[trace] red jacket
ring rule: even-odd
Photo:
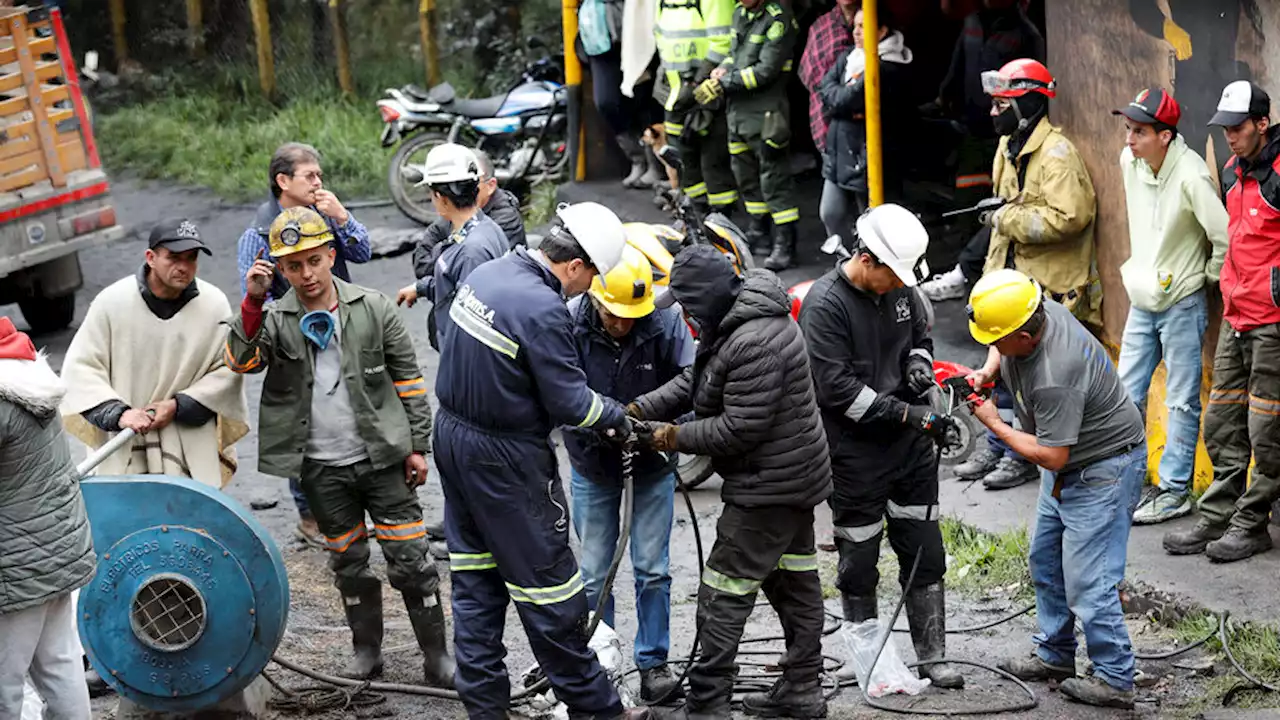
[[[1280,323],[1280,129],[1273,128],[1259,157],[1252,162],[1235,157],[1226,163],[1223,173],[1224,199],[1229,217],[1228,233],[1229,245],[1220,281],[1224,304],[1224,318],[1235,331],[1247,331],[1265,325]]]

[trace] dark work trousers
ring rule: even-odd
[[[990,243],[990,227],[980,226],[978,230],[960,252],[957,264],[965,278],[966,283],[971,287],[983,274]]]
[[[680,175],[681,187],[686,196],[692,199],[705,198],[710,205],[720,209],[735,204],[738,198],[734,176],[730,166],[727,121],[723,110],[711,113],[711,121],[705,130],[697,131],[686,125],[696,113],[708,113],[709,111],[694,110],[688,113],[666,112],[664,125],[668,141],[679,151],[683,166]]]
[[[439,576],[431,557],[420,505],[414,490],[406,485],[404,467],[399,464],[376,470],[367,460],[343,467],[331,467],[304,459],[300,482],[330,554],[329,564],[335,575],[335,584],[344,597],[359,596],[380,582],[369,567],[370,552],[365,520],[366,512],[373,521],[375,534],[387,563],[387,578],[392,587],[402,593],[431,597],[438,590]]]
[[[967,134],[961,141],[957,149],[957,165],[953,205],[955,209],[968,208],[993,195],[992,167],[998,148],[998,138],[976,138]],[[978,215],[974,213],[964,216],[957,224],[960,239],[972,237],[984,231]],[[985,230],[984,238],[982,242],[982,259],[984,262],[989,239],[989,230]],[[972,284],[981,274],[981,264],[978,264],[976,275],[970,276],[966,270],[966,279]]]
[[[794,683],[816,680],[821,669],[822,598],[817,566],[812,509],[777,507],[747,508],[726,503],[717,524],[717,536],[702,575],[698,599],[697,622],[701,653],[688,674],[690,710],[727,706],[732,696],[739,642],[754,605],[758,591],[762,589],[780,619],[786,641],[787,659],[783,672],[786,679]]]
[[[450,553],[454,635],[457,669],[454,682],[472,720],[506,720],[510,693],[503,640],[507,599],[514,600],[536,660],[559,698],[571,712],[611,718],[623,710],[618,695],[587,644],[588,607],[584,583],[569,545],[568,505],[549,439],[529,434],[500,434],[478,428],[441,407],[436,418],[433,443],[445,498],[445,531]]]
[[[1219,527],[1230,525],[1249,531],[1265,531],[1271,505],[1280,495],[1280,324],[1265,325],[1248,331],[1236,332],[1225,321],[1221,327],[1214,361],[1212,389],[1204,420],[1205,445],[1214,467],[1214,480],[1200,501],[1199,508],[1203,519]],[[1246,484],[1251,456],[1254,463],[1251,481]]]
[[[589,67],[591,75],[593,98],[595,105],[615,136],[630,133],[633,128],[631,113],[633,101],[622,94],[621,87],[622,77],[620,48],[616,43],[609,51],[603,54],[589,57]]]
[[[836,586],[843,594],[854,596],[872,596],[879,583],[878,564],[882,534],[887,521],[889,541],[899,560],[899,583],[905,586],[917,553],[922,554],[913,587],[922,587],[941,581],[945,572],[945,556],[939,524],[937,453],[932,440],[915,430],[903,429],[896,433],[880,433],[875,438],[853,439],[842,433],[834,443],[831,454],[834,491],[828,502],[832,510],[835,536],[839,557]]]

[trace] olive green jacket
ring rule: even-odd
[[[425,384],[412,342],[393,302],[381,293],[334,278],[338,297],[343,374],[359,433],[373,466],[379,469],[402,463],[413,452],[427,453],[430,449],[431,413]],[[255,337],[247,338],[241,314],[231,320],[226,350],[226,364],[237,373],[267,372],[261,395],[259,418],[259,471],[286,478],[299,478],[307,440],[314,372],[313,355],[298,323],[306,312],[293,289],[265,307],[262,324]]]
[[[739,134],[750,137],[760,135],[765,114],[781,114],[784,122],[787,109],[787,79],[792,71],[794,50],[798,34],[798,26],[791,11],[776,0],[769,0],[754,11],[748,11],[740,5],[734,9],[730,54],[720,65],[728,71],[720,83],[729,101],[730,122],[745,120],[753,126],[739,130]]]

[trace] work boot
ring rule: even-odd
[[[672,671],[666,663],[658,666],[640,671],[641,685],[640,698],[646,704],[657,704],[672,703],[681,700],[685,697],[683,689],[680,684],[680,680]]]
[[[760,693],[752,693],[745,696],[742,701],[743,711],[749,715],[761,717],[787,717],[801,720],[809,718],[825,718],[827,714],[827,705],[820,679],[815,678],[804,682],[792,682],[780,677],[768,692]]]
[[[700,707],[693,707],[687,702],[673,708],[655,707],[649,708],[652,720],[732,720],[732,713],[728,698],[710,706]]]
[[[992,450],[989,445],[986,444],[967,460],[955,466],[952,471],[958,479],[969,481],[977,480],[991,473],[996,467],[1003,455]]]
[[[1006,456],[998,461],[996,468],[983,479],[983,485],[986,490],[1000,490],[1013,488],[1034,480],[1039,477],[1039,472],[1035,465],[1023,459],[1011,456]]]
[[[923,587],[914,587],[907,592],[906,609],[909,626],[918,661],[922,662],[945,657],[945,585],[940,581]],[[936,688],[957,689],[964,687],[964,677],[947,663],[936,663],[929,665],[918,665],[919,677],[929,679]]]
[[[769,255],[771,248],[770,232],[771,220],[768,215],[751,215],[746,234],[752,255],[763,257]]]
[[[1232,562],[1245,559],[1257,554],[1270,550],[1273,546],[1271,538],[1265,526],[1259,530],[1247,530],[1231,525],[1220,538],[1210,542],[1205,546],[1204,553],[1209,560],[1215,562]]]
[[[643,152],[644,148],[635,138],[627,134],[620,134],[614,137],[619,147],[630,162],[630,172],[622,182],[623,186],[632,189],[643,189],[652,187],[651,183],[647,185],[640,184],[648,168]]]
[[[344,595],[343,600],[347,623],[351,630],[354,656],[343,671],[338,673],[343,677],[362,680],[379,677],[383,671],[383,660],[381,651],[384,627],[383,622],[382,587],[379,583],[369,587],[366,591],[358,595]]]
[[[1055,680],[1060,682],[1075,677],[1075,667],[1060,666],[1047,663],[1033,650],[1029,655],[1002,659],[996,667],[1024,681],[1044,681]]]
[[[877,619],[878,613],[877,597],[874,592],[869,595],[858,596],[842,593],[843,620],[839,632],[842,651],[837,653],[843,665],[834,673],[837,682],[856,681],[857,675],[853,660],[849,655],[854,645],[854,640],[850,636],[855,625],[869,620]]]
[[[446,645],[446,628],[444,616],[438,593],[425,597],[415,594],[403,593],[404,600],[414,634],[423,655],[423,669],[425,682],[430,686],[450,689],[454,687],[455,662],[448,652]]]
[[[1077,702],[1099,707],[1107,707],[1123,709],[1134,709],[1134,690],[1122,690],[1110,685],[1098,677],[1094,676],[1085,678],[1069,678],[1063,681],[1059,688],[1064,695]]]
[[[1187,555],[1203,553],[1209,543],[1223,537],[1227,528],[1214,526],[1202,517],[1197,522],[1195,526],[1189,530],[1171,531],[1163,537],[1162,545],[1167,553],[1173,555]]]
[[[792,222],[774,226],[772,251],[766,260],[764,264],[767,269],[777,272],[794,266],[797,240],[796,233],[796,223]]]

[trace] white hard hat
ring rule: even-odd
[[[432,148],[427,156],[424,175],[424,182],[429,185],[478,180],[480,176],[479,163],[474,153],[469,148],[453,143],[445,143]]]
[[[917,216],[901,206],[894,204],[885,204],[876,207],[860,216],[856,223],[856,229],[860,240],[882,263],[890,267],[907,287],[914,287],[928,277],[928,267],[924,257],[928,246],[928,233]]]
[[[625,247],[627,234],[622,223],[615,213],[602,205],[593,201],[573,204],[560,204],[556,213],[560,221],[587,254],[601,276],[605,275],[620,262]]]

